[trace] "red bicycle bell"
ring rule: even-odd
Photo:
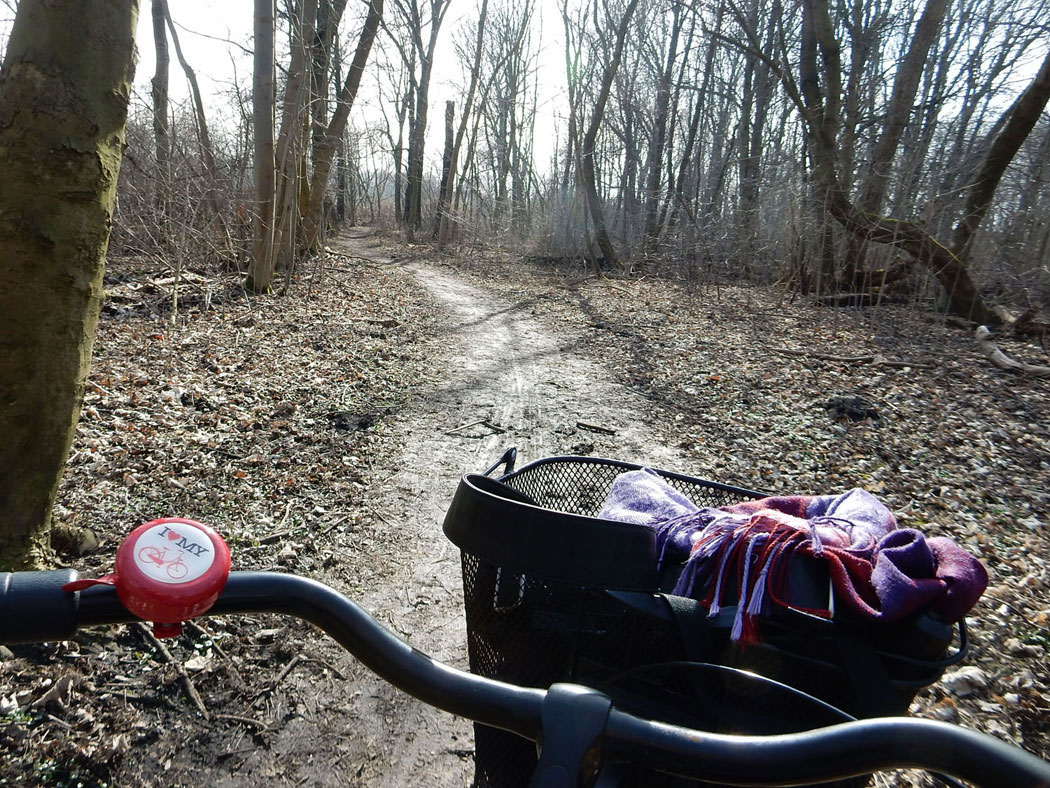
[[[117,550],[115,574],[96,580],[80,580],[66,585],[64,590],[73,591],[98,583],[114,585],[121,603],[134,615],[154,623],[154,634],[158,637],[171,637],[180,634],[182,622],[206,612],[216,601],[228,578],[231,563],[229,550],[225,542],[213,529],[198,522],[183,518],[166,518],[151,521],[138,526],[127,536]]]

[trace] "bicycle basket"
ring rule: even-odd
[[[728,606],[713,620],[699,603],[666,594],[677,578],[674,571],[658,574],[653,533],[648,529],[596,518],[615,478],[639,465],[590,457],[550,457],[495,478],[468,474],[460,483],[443,525],[446,536],[461,549],[469,659],[471,672],[525,686],[544,687],[559,681],[573,681],[602,689],[629,711],[700,729],[754,733],[774,733],[818,727],[842,720],[825,703],[857,717],[905,713],[918,688],[937,680],[951,659],[943,657],[952,640],[952,629],[924,616],[880,630],[838,614],[833,622],[786,609],[762,618],[762,643],[739,649],[728,639],[735,608]],[[476,724],[475,786],[526,786],[537,762],[533,744],[503,731]],[[721,506],[764,496],[757,492],[658,469],[660,475],[699,506]],[[818,565],[799,562],[797,586],[802,595],[830,593],[830,584]],[[696,785],[658,775],[633,772],[619,775],[624,784],[654,786]],[[770,679],[749,681],[734,669],[743,669]],[[807,702],[781,684],[815,697]],[[698,663],[712,663],[716,669],[697,670]],[[866,778],[839,784],[864,785]]]

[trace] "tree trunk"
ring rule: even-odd
[[[765,150],[765,130],[772,97],[773,79],[766,61],[773,56],[775,44],[775,25],[770,25],[763,47],[764,56],[748,52],[745,68],[745,86],[741,112],[739,147],[739,187],[738,214],[739,230],[737,243],[745,274],[755,262],[757,241],[759,230],[759,198],[762,179],[762,161]],[[755,22],[761,13],[768,13],[771,19],[778,19],[783,13],[781,3],[774,1],[769,9],[765,9],[755,0],[748,10]]]
[[[274,271],[274,201],[275,179],[274,125],[274,0],[255,0],[254,38],[253,103],[255,199],[256,209],[253,227],[253,251],[246,279],[246,288],[252,292],[267,292],[271,287]]]
[[[878,213],[881,209],[890,175],[893,159],[911,115],[915,97],[929,52],[946,13],[949,0],[929,0],[918,22],[907,52],[899,67],[895,78],[889,107],[870,164],[870,174],[858,202],[860,209]]]
[[[453,156],[455,137],[453,128],[454,124],[454,101],[447,101],[445,115],[445,142],[442,160],[442,174],[439,193],[439,199],[433,234],[435,240],[437,239],[441,225],[450,207],[452,186],[451,182],[453,161]]]
[[[409,135],[408,155],[406,176],[405,217],[405,228],[408,240],[412,242],[415,231],[421,223],[421,215],[425,141],[429,103],[429,90],[433,61],[432,52],[424,57],[421,52],[421,65],[420,80],[416,90],[415,109]]]
[[[171,143],[168,115],[169,66],[170,61],[165,26],[165,0],[152,0],[152,19],[156,61],[155,72],[151,82],[153,105],[153,125],[156,161],[156,171],[154,181],[154,202],[160,226],[159,235],[162,245],[167,245],[169,234],[168,220],[170,209]]]
[[[578,158],[579,116],[580,74],[579,65],[580,55],[579,36],[574,34],[574,25],[568,14],[568,0],[562,0],[560,9],[565,39],[565,70],[568,93],[568,117],[564,164],[561,175],[560,188],[563,193],[568,192],[573,173],[578,173],[579,169]]]
[[[608,266],[620,267],[622,264],[609,236],[603,208],[597,192],[594,158],[598,133],[603,122],[605,109],[614,80],[621,61],[626,37],[631,19],[639,0],[630,0],[622,16],[615,43],[613,57],[605,67],[600,88],[587,130],[582,141],[579,174],[581,186],[595,230],[595,239]]]
[[[282,117],[275,150],[276,177],[274,200],[274,247],[275,267],[289,273],[286,284],[294,267],[300,227],[300,197],[305,175],[301,166],[301,158],[305,153],[310,121],[310,85],[308,49],[313,42],[318,0],[302,0],[291,19],[290,56],[282,105]]]
[[[644,198],[645,210],[644,228],[646,249],[651,252],[655,250],[659,226],[659,200],[661,192],[661,178],[663,170],[663,161],[675,60],[678,53],[678,42],[682,26],[682,10],[680,5],[674,4],[671,37],[668,45],[665,65],[657,92],[656,104],[647,165],[647,180]]]
[[[43,565],[49,558],[50,512],[79,415],[101,301],[105,254],[112,219],[132,77],[137,8],[136,0],[21,0],[0,74],[0,267],[0,469],[0,569],[12,569]]]
[[[703,62],[703,78],[697,91],[693,111],[681,154],[674,191],[669,193],[665,204],[668,206],[668,216],[659,223],[671,227],[677,223],[679,214],[687,199],[685,191],[689,171],[695,167],[699,172],[699,157],[693,154],[701,134],[701,123],[704,111],[710,101],[718,41],[713,35],[709,40]],[[713,23],[713,29],[721,29],[724,21],[726,6],[725,2],[719,2],[716,9],[716,16]]]
[[[959,253],[965,250],[969,236],[957,229],[954,251],[941,243],[917,222],[888,218],[855,207],[842,186],[837,172],[836,153],[838,121],[838,47],[831,24],[826,0],[807,0],[804,7],[802,56],[800,60],[800,84],[809,141],[813,178],[823,188],[827,209],[847,232],[862,240],[891,245],[904,250],[930,270],[949,296],[952,311],[979,323],[998,324],[1001,317],[986,304]],[[972,235],[987,207],[999,177],[1028,133],[1042,109],[1050,92],[1050,60],[1049,56],[1030,87],[1008,112],[1009,120],[1003,128],[1014,126],[1005,144],[992,146],[981,172],[990,172],[994,180],[978,179],[973,192],[987,190],[983,206],[967,213],[963,223],[975,216],[967,231]],[[817,67],[817,51],[823,56],[823,70]],[[829,86],[825,95],[821,95],[821,85]],[[969,204],[976,205],[972,192]]]
[[[363,26],[353,60],[337,100],[337,108],[326,128],[318,137],[315,130],[315,156],[313,172],[310,185],[309,202],[304,212],[304,247],[313,252],[320,247],[323,226],[323,202],[335,155],[340,146],[351,110],[357,95],[366,64],[383,15],[384,0],[372,0],[367,17]]]
[[[315,162],[320,157],[324,134],[327,129],[330,91],[329,69],[337,56],[337,44],[338,28],[347,0],[321,0],[318,9],[313,44],[311,48],[311,92],[314,98],[311,107],[311,117],[312,158]],[[338,86],[340,82],[337,77],[334,83]]]
[[[399,105],[398,112],[398,135],[396,141],[392,141],[392,156],[394,167],[393,188],[395,205],[394,210],[394,215],[397,222],[404,222],[405,210],[403,199],[405,191],[403,182],[404,178],[404,133],[406,120],[411,114],[411,93],[407,90]]]
[[[949,0],[928,0],[917,23],[906,53],[897,70],[887,111],[868,166],[868,175],[856,203],[860,209],[877,214],[881,213],[896,155],[905,130],[911,121],[917,92],[933,45],[946,13]],[[852,251],[847,256],[842,278],[849,292],[855,288],[853,283],[865,281],[869,246],[864,241],[854,238]]]
[[[424,153],[429,103],[429,92],[434,63],[434,57],[439,32],[450,0],[430,0],[429,40],[424,48],[422,37],[423,23],[417,7],[413,6],[413,18],[409,20],[414,46],[420,59],[420,74],[415,93],[415,110],[409,133],[409,145],[405,189],[404,226],[407,238],[411,241],[421,222],[422,194],[424,167]]]
[[[963,262],[968,258],[973,237],[989,207],[998,185],[1007,167],[1038,121],[1050,98],[1050,51],[1048,51],[1040,69],[1026,90],[1007,111],[1008,119],[996,136],[983,162],[968,196],[963,216],[954,233],[953,250]]]
[[[477,37],[469,87],[463,106],[450,157],[450,167],[448,173],[447,193],[450,200],[455,192],[455,186],[459,156],[468,125],[480,76],[487,12],[488,0],[483,0],[479,13]],[[454,227],[451,211],[447,209],[443,214],[439,213],[438,238],[439,246],[443,247],[449,243],[453,235]]]

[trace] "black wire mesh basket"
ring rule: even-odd
[[[594,457],[550,457],[514,470],[512,449],[489,472],[463,477],[444,522],[444,534],[461,549],[470,669],[477,674],[525,686],[545,688],[558,681],[578,682],[608,692],[620,708],[664,721],[712,731],[766,734],[806,730],[853,718],[904,714],[918,689],[937,680],[946,666],[962,657],[965,631],[960,627],[960,647],[950,654],[954,628],[923,615],[875,632],[870,624],[838,615],[831,621],[788,609],[762,617],[762,642],[741,649],[728,638],[736,607],[727,606],[713,619],[697,601],[669,595],[678,575],[675,568],[658,571],[654,533],[649,529],[596,518],[617,475],[642,466]],[[527,785],[538,759],[532,743],[506,732],[476,724],[475,787],[506,788]],[[755,491],[660,470],[659,475],[700,507],[718,507],[764,496]],[[596,785],[683,786],[697,783],[611,764]],[[792,567],[792,587],[811,598],[830,593],[830,581],[819,565]],[[839,782],[839,786],[863,786],[868,778]],[[503,465],[505,472],[497,478],[487,475]]]

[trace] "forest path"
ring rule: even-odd
[[[488,468],[508,446],[516,446],[523,462],[579,449],[674,468],[677,459],[647,427],[646,400],[613,380],[613,374],[576,346],[576,339],[532,315],[529,300],[510,303],[429,257],[397,263],[385,257],[364,233],[356,230],[337,239],[331,244],[338,253],[403,267],[447,313],[447,334],[434,344],[444,352],[439,383],[383,421],[393,451],[372,461],[390,467],[377,469],[370,505],[390,531],[385,542],[397,558],[375,556],[385,566],[358,601],[420,650],[465,669],[466,659],[459,554],[439,530],[460,476]],[[357,775],[364,785],[466,786],[473,772],[471,726],[393,691],[380,682],[362,675],[347,692],[372,699],[371,709],[359,717],[361,739],[370,742],[366,772]],[[580,431],[579,423],[615,429],[615,436]]]

